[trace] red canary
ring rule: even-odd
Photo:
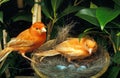
[[[0,52],[0,62],[8,56],[8,54],[9,54],[13,51],[17,51],[25,58],[33,62],[29,57],[25,56],[26,51],[27,52],[30,52],[39,47],[45,42],[46,38],[46,32],[45,25],[41,22],[37,22],[35,23],[29,28],[20,33],[17,37],[12,39],[8,42],[7,47]]]
[[[55,47],[54,49],[42,52],[37,53],[35,54],[42,57],[41,60],[45,57],[48,56],[52,56],[60,54],[67,58],[68,62],[71,62],[71,60],[78,60],[83,59],[87,57],[93,55],[91,54],[97,51],[97,48],[98,46],[96,42],[93,38],[88,37],[84,37],[79,40],[78,38],[71,38],[61,43],[56,46]]]

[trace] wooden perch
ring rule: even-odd
[[[7,37],[7,33],[5,29],[3,31],[3,46],[4,44],[3,48],[5,48],[7,43],[7,39],[6,41]]]
[[[3,48],[5,48],[7,43],[7,33],[5,29],[1,32],[3,32]],[[9,69],[7,69],[5,70],[6,78],[10,78],[10,74]],[[6,59],[0,63],[0,69],[2,67]]]
[[[41,7],[38,3],[42,2],[40,1],[42,0],[34,0],[35,2],[33,9],[33,12],[32,23],[39,22],[41,22]]]
[[[24,7],[23,0],[17,0],[17,4],[19,9],[22,9]]]
[[[17,5],[20,13],[21,11],[22,13],[24,6],[23,0],[17,0]]]

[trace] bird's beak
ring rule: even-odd
[[[44,26],[41,30],[41,32],[46,32],[46,30]]]
[[[88,50],[89,54],[92,54],[93,49],[91,48]]]

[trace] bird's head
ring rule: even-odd
[[[85,47],[89,53],[90,54],[91,54],[97,51],[97,46],[98,48],[96,41],[93,39],[88,39],[90,38],[86,39],[85,43]]]
[[[35,35],[41,35],[42,33],[46,33],[45,25],[41,22],[37,22],[33,24],[30,28],[30,32],[34,34]]]

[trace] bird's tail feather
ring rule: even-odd
[[[0,53],[0,62],[4,60],[12,51],[12,48],[6,47],[8,48],[3,49]]]

